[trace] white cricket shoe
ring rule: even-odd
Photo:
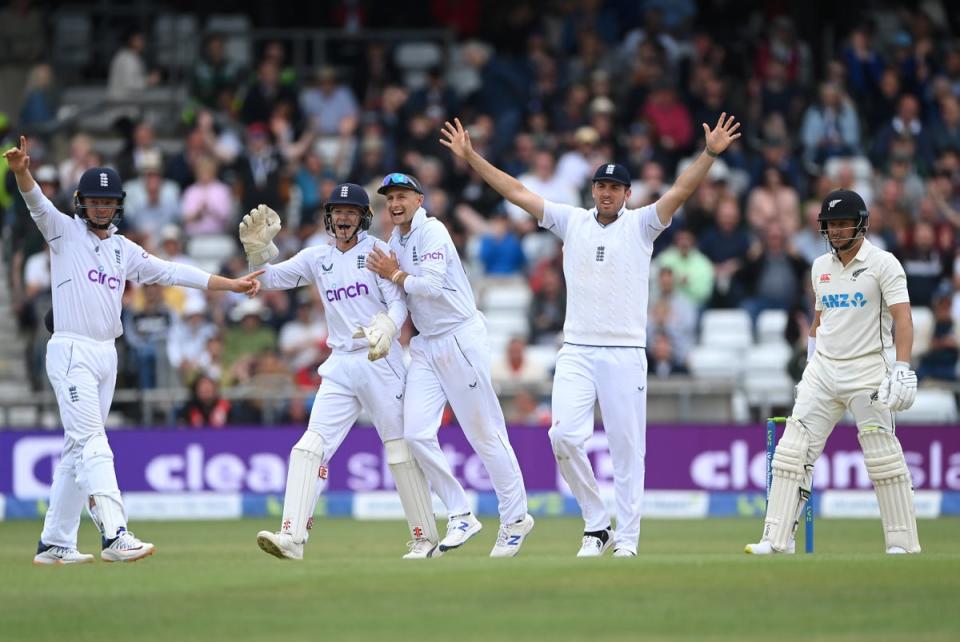
[[[443,554],[439,549],[438,545],[426,538],[418,538],[408,543],[409,552],[402,556],[403,559],[418,559],[437,558],[442,556]]]
[[[59,565],[93,563],[94,559],[94,555],[80,553],[77,549],[63,546],[47,545],[40,542],[38,546],[38,551],[33,560],[33,564],[38,566],[47,565]]]
[[[908,554],[908,551],[902,547],[898,546],[891,546],[886,549],[886,554],[892,555],[895,554]]]
[[[439,545],[439,551],[442,552],[460,547],[482,529],[482,524],[474,517],[472,513],[467,513],[463,515],[451,517],[448,522],[446,535],[441,541]]]
[[[133,562],[147,557],[155,553],[156,548],[152,543],[142,542],[132,532],[122,529],[114,539],[104,542],[106,545],[101,552],[101,559],[106,562]]]
[[[600,557],[613,543],[613,532],[609,529],[605,529],[607,536],[606,541],[595,535],[585,533],[583,537],[581,547],[576,556],[581,558],[594,557]]]
[[[626,557],[637,557],[637,552],[624,548],[616,548],[611,556],[619,558]]]
[[[490,557],[511,557],[517,555],[526,537],[534,527],[535,521],[531,515],[526,514],[523,519],[511,524],[501,525],[498,534],[497,540],[490,554]]]
[[[303,560],[303,543],[295,543],[291,535],[266,531],[260,531],[257,536],[257,542],[260,548],[265,552],[278,558],[282,559]]]
[[[747,544],[744,549],[744,552],[748,554],[759,555],[784,554],[795,554],[795,539],[791,537],[786,551],[778,551],[774,549],[769,541],[765,540],[752,544]]]

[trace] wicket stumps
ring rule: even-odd
[[[776,424],[783,424],[787,421],[787,417],[772,417],[767,419],[766,428],[766,491],[765,498],[768,502],[772,481],[772,464],[776,443]],[[804,513],[804,524],[805,552],[809,554],[814,552],[814,524],[813,491],[811,487],[809,496],[806,503]]]

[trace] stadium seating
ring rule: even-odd
[[[200,268],[214,273],[218,273],[224,261],[237,253],[237,241],[232,235],[212,235],[190,236],[187,241],[187,255],[195,261]]]
[[[688,361],[690,372],[695,378],[721,380],[731,380],[739,377],[741,370],[742,353],[735,350],[721,347],[700,345],[693,348],[689,354]]]
[[[226,58],[241,66],[248,67],[253,65],[251,41],[249,35],[251,28],[250,18],[242,14],[215,14],[208,17],[205,27],[208,33],[219,33],[224,35],[224,48]]]
[[[764,343],[748,350],[744,362],[743,382],[749,405],[766,409],[772,407],[784,407],[792,405],[794,394],[794,382],[787,372],[787,365],[792,354],[790,346],[782,340],[778,343]]]
[[[917,306],[911,308],[913,322],[914,336],[914,340],[911,355],[916,362],[929,350],[933,336],[935,321],[932,311],[929,308]]]
[[[757,342],[761,344],[778,344],[784,341],[784,334],[788,320],[787,312],[782,310],[772,310],[764,310],[759,316],[757,322]]]
[[[706,310],[701,319],[701,338],[700,342],[701,346],[718,347],[733,349],[745,349],[753,343],[751,321],[747,311],[736,309],[734,310]]]
[[[953,392],[944,389],[932,388],[920,388],[917,392],[917,396],[914,405],[909,409],[897,414],[897,422],[901,424],[927,424],[940,423],[955,424],[958,419],[958,411],[956,398]]]

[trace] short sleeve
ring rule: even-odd
[[[811,268],[810,276],[811,278],[811,283],[814,300],[814,307],[815,311],[822,311],[823,307],[819,296],[817,293],[818,280],[817,275],[816,263],[815,261]]]
[[[578,208],[571,206],[544,200],[544,206],[543,217],[539,224],[539,226],[551,232],[557,236],[564,241],[566,234],[570,219],[578,210]]]
[[[657,215],[656,208],[656,202],[640,208],[637,212],[642,235],[646,239],[652,244],[659,236],[662,232],[670,226],[672,220],[665,224],[661,221]]]
[[[888,306],[903,303],[909,303],[909,297],[904,269],[897,259],[889,253],[885,253],[878,278],[881,294]]]

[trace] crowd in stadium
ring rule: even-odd
[[[43,154],[44,140],[36,140],[32,168],[44,192],[68,213],[77,179],[89,167],[107,164],[119,170],[127,192],[122,232],[160,256],[190,263],[187,240],[210,235],[234,235],[241,215],[263,202],[281,212],[284,227],[278,242],[285,257],[311,244],[326,243],[322,204],[333,186],[346,180],[366,186],[374,201],[373,234],[386,239],[390,225],[375,191],[386,172],[414,173],[424,186],[427,211],[447,224],[480,289],[522,279],[532,291],[526,331],[493,357],[496,381],[521,387],[511,421],[550,422],[536,384],[549,381],[550,371],[523,358],[528,344],[556,345],[563,327],[565,295],[558,241],[501,198],[438,144],[442,123],[458,115],[480,153],[549,200],[591,208],[590,179],[596,166],[612,160],[627,165],[633,179],[630,207],[652,203],[702,145],[701,123],[713,124],[724,110],[743,122],[744,137],[725,153],[671,227],[657,241],[648,338],[649,369],[659,377],[685,373],[703,309],[740,307],[754,318],[767,309],[789,312],[789,338],[802,351],[812,310],[808,266],[826,250],[816,220],[823,197],[834,188],[851,188],[864,196],[870,210],[869,240],[899,257],[906,271],[912,306],[931,308],[936,323],[930,348],[915,365],[921,379],[957,380],[960,307],[960,258],[956,257],[960,212],[960,44],[922,10],[901,10],[894,21],[855,23],[838,32],[832,56],[822,61],[790,17],[769,17],[745,43],[703,21],[693,2],[647,2],[645,12],[617,13],[621,3],[567,2],[543,15],[521,1],[505,31],[514,38],[476,28],[456,40],[456,54],[430,70],[420,86],[408,87],[390,44],[372,39],[353,57],[302,72],[292,66],[282,40],[260,46],[249,69],[225,55],[224,36],[209,32],[189,78],[189,100],[182,105],[181,150],[167,154],[157,142],[157,123],[116,116],[128,142],[117,156],[102,157],[95,138],[80,130],[71,134],[68,155]],[[328,354],[321,302],[316,291],[264,292],[257,300],[150,286],[126,290],[119,388],[190,387],[191,397],[178,414],[180,424],[196,426],[260,421],[258,403],[223,400],[220,392],[232,386],[302,390],[300,399],[286,405],[282,419],[304,423],[318,380],[316,368]],[[7,266],[22,332],[30,337],[29,372],[36,388],[44,385],[42,316],[51,303],[47,251],[4,166],[5,237],[16,240]],[[132,29],[101,80],[111,96],[124,98],[167,80],[152,60],[149,33]],[[33,62],[21,110],[0,121],[4,149],[22,127],[52,121],[58,112],[56,69],[40,60]],[[240,245],[219,271],[230,276],[247,272]],[[470,31],[438,10],[432,26]]]

